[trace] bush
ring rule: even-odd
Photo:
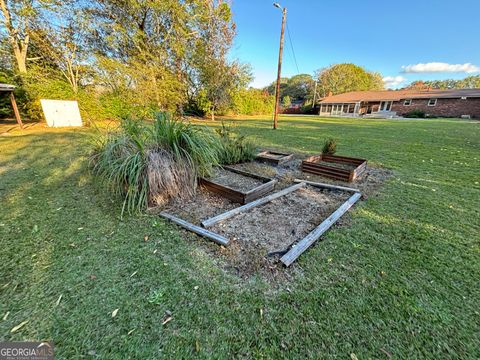
[[[219,137],[213,132],[207,128],[194,126],[176,119],[165,113],[157,113],[152,123],[146,123],[140,120],[125,118],[117,131],[99,136],[90,158],[92,170],[114,193],[123,197],[122,216],[125,211],[130,213],[146,209],[149,204],[163,204],[175,197],[185,198],[193,195],[195,191],[197,175],[210,175],[213,166],[217,165],[221,147]]]
[[[404,117],[409,118],[424,118],[426,117],[426,113],[424,111],[417,109],[415,109],[405,114]]]
[[[236,92],[233,96],[233,101],[232,110],[235,114],[250,115],[270,114],[273,113],[274,105],[274,96],[267,93],[261,90],[257,89],[243,89]]]
[[[215,130],[219,134],[221,141],[221,149],[219,157],[220,164],[226,165],[249,161],[253,160],[256,156],[255,145],[247,139],[246,136],[237,134],[233,131],[232,126],[225,125],[223,122],[221,128]]]
[[[332,155],[336,153],[337,142],[335,139],[331,138],[330,138],[326,140],[322,149],[322,154]]]

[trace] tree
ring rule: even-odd
[[[274,107],[274,96],[269,94],[267,91],[259,89],[252,88],[244,89],[237,90],[233,95],[233,103],[232,110],[237,114],[251,115],[266,114],[271,114],[272,110]]]
[[[202,87],[203,92],[207,101],[206,104],[209,108],[203,109],[210,113],[211,119],[215,121],[215,114],[217,110],[228,107],[232,103],[234,94],[244,88],[251,81],[251,75],[249,67],[235,62],[231,64],[221,59],[211,59],[209,66],[204,68],[201,75]]]
[[[131,83],[138,101],[154,104],[156,108],[181,111],[185,102],[196,102],[201,95],[208,93],[214,102],[224,98],[218,90],[225,86],[219,86],[219,80],[212,75],[211,67],[218,66],[218,70],[227,75],[231,72],[225,58],[233,39],[235,29],[229,5],[223,0],[191,0],[187,1],[171,0],[154,1],[134,0],[100,0],[90,5],[88,12],[93,16],[92,29],[89,41],[97,57],[98,74],[104,74],[103,64],[108,63],[110,73],[125,74],[124,81]],[[205,87],[204,81],[212,81],[211,86]],[[123,81],[121,75],[118,80]]]
[[[62,3],[58,0],[30,0],[16,1],[0,0],[1,17],[6,31],[6,36],[11,46],[16,63],[19,72],[23,74],[27,72],[27,57],[34,25],[39,24],[46,13],[54,11]]]
[[[480,88],[480,74],[475,76],[469,76],[463,79],[457,80],[452,79],[440,80],[434,80],[424,81],[418,80],[413,82],[404,89],[411,89],[422,90],[430,88],[435,89],[459,89],[476,88]]]
[[[311,75],[305,74],[300,74],[294,76],[290,78],[281,78],[280,93],[281,97],[289,96],[292,100],[300,100],[305,101],[313,97],[314,80]],[[272,95],[275,93],[275,87],[276,83],[274,82],[265,89]]]
[[[290,107],[291,103],[291,99],[290,96],[286,95],[287,96],[284,96],[282,100],[282,104],[283,108],[287,108]]]
[[[330,92],[334,94],[338,94],[353,91],[376,90],[383,90],[383,82],[379,73],[369,72],[359,66],[352,64],[337,64],[327,68],[318,70],[317,73],[318,86],[323,96],[327,96]]]
[[[406,89],[411,90],[423,90],[428,89],[428,85],[423,81],[419,80],[420,81],[415,81],[411,83],[411,84],[406,87]]]
[[[67,81],[74,94],[78,94],[80,80],[87,75],[91,67],[87,47],[85,40],[88,33],[88,22],[82,9],[77,9],[72,6],[60,8],[55,15],[56,19],[50,23],[48,27],[44,28],[38,25],[33,26],[34,30],[32,37],[32,43],[35,51],[44,68],[48,68],[55,72],[59,72],[63,78]]]

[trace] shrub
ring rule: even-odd
[[[404,115],[407,118],[425,118],[426,116],[425,112],[421,110],[417,109],[414,109],[416,110],[413,110]]]
[[[325,141],[325,142],[322,149],[322,154],[325,154],[332,155],[336,153],[337,142],[335,139],[331,138],[330,138]]]
[[[251,89],[242,89],[236,92],[233,96],[233,100],[232,109],[233,113],[238,114],[247,115],[270,114],[273,112],[274,106],[274,96],[267,93],[261,90],[257,89],[249,88]]]
[[[221,141],[221,150],[219,156],[220,163],[226,165],[249,161],[253,160],[256,156],[255,145],[247,139],[245,135],[240,135],[234,132],[231,126],[226,125],[222,121],[222,126],[215,131],[219,134]]]
[[[123,197],[122,216],[125,211],[130,213],[144,209],[150,204],[163,204],[175,197],[189,197],[195,193],[197,175],[209,175],[213,166],[217,164],[221,146],[218,136],[208,128],[194,126],[176,119],[165,113],[157,113],[152,123],[146,123],[140,120],[125,118],[122,122],[120,128],[113,132],[98,136],[91,158],[92,172],[100,178],[114,193]]]

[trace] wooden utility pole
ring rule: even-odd
[[[314,92],[312,106],[312,114],[315,107],[316,98],[317,92],[317,80],[315,81]]]
[[[280,97],[280,93],[281,71],[283,51],[284,35],[286,21],[287,9],[283,7],[282,14],[283,12],[282,22],[279,53],[278,66],[277,79],[275,95],[275,103],[274,118],[274,122],[273,129],[277,129],[278,125],[278,116]]]

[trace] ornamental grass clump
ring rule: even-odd
[[[193,125],[174,118],[170,115],[165,113],[158,113],[151,123],[128,118],[123,120],[118,130],[99,137],[91,158],[91,165],[93,173],[99,177],[114,193],[123,197],[122,216],[125,211],[130,213],[146,209],[148,205],[161,205],[173,198],[186,198],[191,196],[195,193],[198,175],[209,176],[214,166],[219,164],[219,157],[221,146],[219,137],[208,128]]]
[[[218,129],[216,131],[220,138],[220,142],[221,146],[219,160],[222,165],[227,165],[250,161],[254,159],[256,155],[256,148],[254,144],[243,135],[236,133],[231,126],[222,123],[222,126]]]

